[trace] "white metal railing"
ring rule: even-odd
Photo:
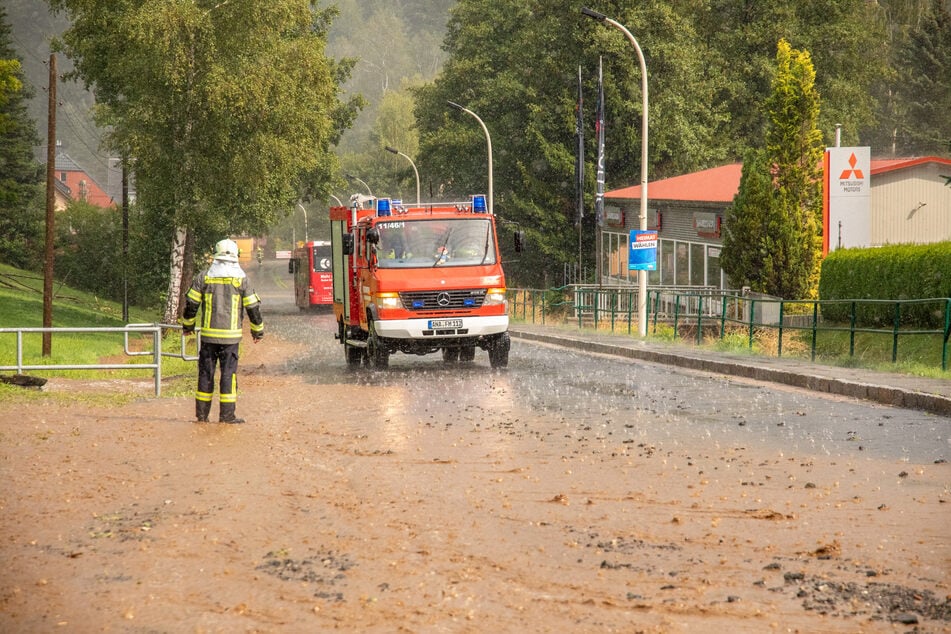
[[[23,374],[24,370],[153,370],[155,396],[161,396],[161,361],[163,357],[171,357],[180,358],[187,361],[196,360],[197,356],[187,355],[185,334],[179,324],[143,324],[127,324],[123,327],[42,327],[0,328],[0,334],[16,334],[16,363],[12,365],[0,365],[0,371],[14,370],[19,374]],[[111,363],[77,364],[32,364],[24,363],[23,333],[54,333],[123,333],[124,351],[127,356],[152,356],[152,363],[119,364]],[[180,352],[164,352],[161,346],[163,329],[181,329],[181,345]],[[151,351],[131,351],[129,345],[129,333],[151,334],[153,343]],[[200,349],[200,330],[196,329],[197,345]]]

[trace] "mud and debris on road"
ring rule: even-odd
[[[41,398],[0,402],[0,566],[0,630],[7,632],[308,632],[334,629],[356,632],[697,632],[728,628],[736,632],[951,632],[951,470],[938,447],[936,458],[889,452],[874,444],[876,430],[898,423],[905,411],[879,407],[842,410],[842,427],[822,438],[788,435],[797,422],[821,415],[822,400],[798,394],[787,418],[678,413],[689,406],[667,394],[646,405],[643,378],[613,396],[634,402],[626,416],[613,409],[580,406],[571,390],[561,399],[522,391],[518,366],[551,365],[543,346],[518,344],[507,371],[492,370],[484,360],[449,367],[435,360],[397,362],[388,371],[348,370],[324,316],[288,313],[273,315],[266,342],[244,348],[239,379],[242,426],[193,423],[190,398],[152,398],[148,381],[109,388],[138,390],[142,397],[113,407],[89,404],[79,397],[100,383],[53,378]],[[930,416],[931,434],[947,437],[948,420]],[[309,323],[328,340],[294,334]],[[685,421],[694,415],[704,424],[693,434]],[[773,436],[752,435],[753,428],[768,426]]]

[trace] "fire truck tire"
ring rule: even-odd
[[[449,363],[454,363],[459,360],[460,352],[459,348],[450,347],[442,349],[442,357],[444,362]]]
[[[470,362],[474,360],[475,356],[475,346],[466,346],[459,349],[458,356],[460,362]]]
[[[503,368],[507,366],[510,347],[510,335],[506,332],[499,335],[488,347],[489,360],[492,368]]]
[[[358,347],[344,344],[346,359],[348,367],[359,367],[363,360],[364,354],[364,350]]]
[[[368,362],[365,347],[355,346],[346,343],[349,335],[348,328],[344,326],[342,319],[338,323],[338,332],[337,337],[343,342],[346,360],[348,367],[353,368],[357,367]]]
[[[369,332],[367,351],[370,363],[377,368],[387,368],[389,359],[389,352],[385,347],[381,345],[375,330],[374,322],[371,319],[368,324]]]

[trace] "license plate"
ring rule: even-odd
[[[429,320],[428,325],[429,329],[461,328],[464,322],[460,319],[448,319],[446,320]]]

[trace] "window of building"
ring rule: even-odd
[[[707,285],[720,288],[723,278],[720,266],[720,247],[708,245],[707,250]]]
[[[706,260],[705,255],[706,245],[699,243],[689,243],[690,257],[690,270],[689,277],[691,286],[703,286],[707,285],[706,278]]]
[[[660,240],[660,249],[659,264],[661,285],[666,285],[671,286],[675,284],[674,271],[675,273],[674,250],[674,242],[671,240]]]
[[[706,243],[661,239],[658,246],[657,263],[657,270],[648,272],[648,284],[655,286],[709,286],[721,288],[722,274],[720,266],[720,246]],[[602,276],[607,280],[625,284],[637,283],[637,271],[627,271],[628,233],[602,232],[601,236],[602,252]]]

